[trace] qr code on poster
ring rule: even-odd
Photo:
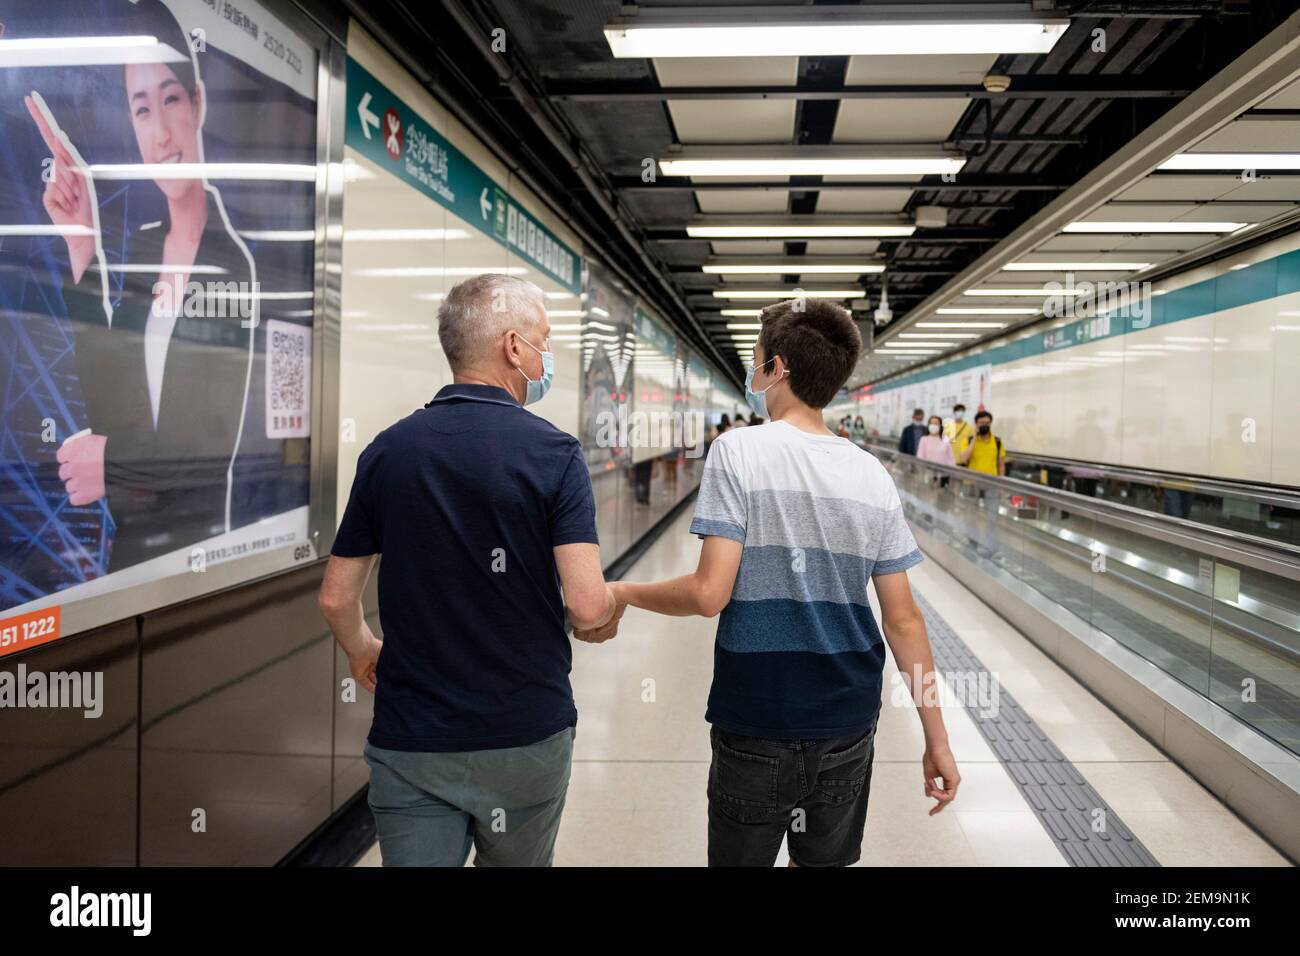
[[[269,320],[264,324],[266,331],[266,436],[270,439],[310,436],[311,328],[276,320]]]

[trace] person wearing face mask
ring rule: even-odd
[[[713,676],[705,718],[711,725],[712,761],[707,779],[709,866],[772,866],[784,840],[793,866],[848,866],[861,857],[887,642],[899,669],[924,688],[935,678],[924,619],[915,602],[905,572],[923,559],[905,519],[895,482],[877,458],[828,428],[824,412],[850,376],[861,352],[861,335],[848,310],[826,299],[782,302],[765,309],[745,389],[747,403],[767,424],[725,434],[714,442],[705,463],[690,530],[704,540],[695,572],[658,583],[615,582],[615,600],[665,615],[718,617]],[[955,799],[960,779],[937,702],[922,694],[916,701],[926,745],[922,758],[926,797],[936,799],[935,814]],[[872,583],[882,614],[878,626],[867,592]]]
[[[927,425],[927,432],[919,441],[916,454],[919,459],[936,463],[953,466],[955,462],[952,446],[942,434],[942,419],[938,416],[931,416]]]
[[[966,420],[966,408],[964,404],[958,403],[953,406],[953,418],[947,429],[947,437],[957,459],[957,464],[962,465],[961,454],[974,436],[975,432],[969,421]]]
[[[913,411],[911,424],[904,428],[898,445],[899,453],[916,456],[920,439],[927,433],[924,423],[925,419],[923,409],[917,408]]]
[[[975,425],[976,435],[957,456],[959,462],[973,470],[992,475],[1005,475],[1005,453],[1002,440],[992,432],[992,414],[984,409],[975,415]]]
[[[319,605],[359,684],[375,694],[374,718],[364,755],[371,770],[369,795],[384,865],[462,866],[473,845],[478,865],[549,865],[569,780],[576,712],[569,676],[572,656],[565,611],[577,638],[595,643],[614,637],[621,611],[603,577],[596,532],[594,496],[579,441],[526,409],[545,397],[555,373],[543,292],[533,283],[489,273],[461,282],[448,293],[438,313],[438,334],[454,377],[428,404],[380,433],[362,454],[322,585]],[[380,553],[379,610],[384,638],[380,643],[364,621],[360,595]],[[510,826],[497,827],[502,811]]]

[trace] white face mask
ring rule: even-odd
[[[940,426],[932,423],[928,426],[928,430],[931,435],[938,435],[940,431]]]
[[[959,422],[963,422],[965,418],[965,413],[961,411],[956,411],[958,412],[954,412],[954,417],[955,421]]]

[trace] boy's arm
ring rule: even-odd
[[[913,598],[906,571],[876,575],[873,579],[880,604],[884,633],[898,668],[915,701],[925,737],[925,752],[922,758],[926,797],[934,797],[939,802],[930,812],[931,816],[940,811],[955,798],[960,780],[955,760],[950,751],[938,696],[932,655],[923,617]],[[943,786],[936,785],[935,778],[942,778]]]
[[[617,602],[624,603],[665,615],[711,617],[720,613],[730,600],[743,549],[741,542],[721,536],[705,536],[697,569],[691,574],[655,583],[617,582],[611,585]]]

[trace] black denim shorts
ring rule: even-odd
[[[870,787],[876,725],[864,733],[824,740],[777,740],[736,735],[715,727],[711,731],[712,755],[708,786],[709,818],[708,852],[709,866],[773,866],[783,838],[787,838],[789,856],[800,867],[846,866],[859,861]]]

